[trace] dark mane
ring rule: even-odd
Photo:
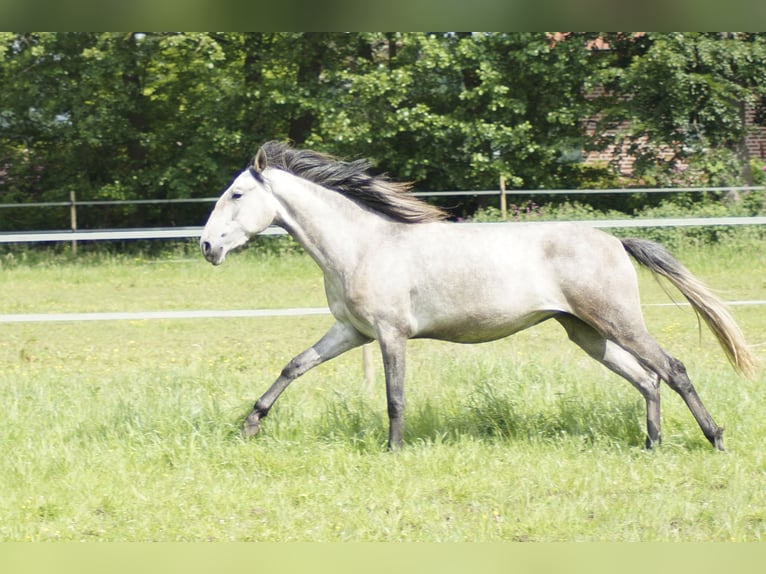
[[[308,150],[298,150],[278,141],[269,141],[260,148],[266,159],[266,166],[278,168],[300,177],[338,192],[358,202],[399,222],[412,223],[422,223],[443,220],[448,215],[438,208],[428,204],[407,193],[412,186],[408,183],[393,182],[387,176],[373,176],[368,173],[369,162],[365,160],[358,160],[350,162],[340,161],[331,156]]]

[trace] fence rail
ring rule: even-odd
[[[69,201],[0,204],[0,210],[7,209],[70,207],[70,230],[57,230],[14,232],[0,232],[0,243],[54,242],[69,241],[76,252],[77,242],[84,241],[151,239],[186,239],[200,237],[202,226],[77,230],[77,207],[209,203],[217,201],[218,197],[167,199],[126,200],[77,200],[73,192]],[[718,187],[648,188],[581,189],[505,189],[504,182],[501,178],[499,190],[441,191],[413,192],[416,197],[498,196],[502,215],[506,216],[507,196],[562,195],[664,193],[707,193],[761,191],[766,190],[764,186]],[[700,226],[745,225],[766,225],[766,217],[762,216],[745,217],[671,218],[635,218],[599,220],[583,220],[578,222],[592,227],[609,228]],[[286,232],[274,226],[261,233],[265,235],[280,235]]]
[[[198,238],[203,230],[202,226],[192,227],[147,228],[113,229],[69,231],[62,230],[8,233],[0,232],[0,243],[15,243],[105,241],[171,239],[187,239]],[[723,226],[762,225],[766,224],[766,216],[755,216],[751,217],[724,217],[657,219],[653,218],[637,219],[580,220],[576,223],[597,228],[681,227],[698,226]],[[259,235],[285,235],[285,231],[277,227],[269,227]],[[478,225],[501,225],[504,223],[479,223]],[[459,225],[471,225],[466,222]]]
[[[201,234],[203,226],[189,227],[135,228],[88,230],[70,231],[62,230],[19,232],[10,233],[0,232],[0,243],[88,241],[110,240],[114,241],[121,240],[177,239],[198,238]],[[262,232],[263,235],[277,235],[286,233],[281,228],[271,227]]]

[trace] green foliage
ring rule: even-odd
[[[553,35],[542,33],[67,33],[2,33],[0,39],[0,202],[67,201],[72,190],[80,200],[210,197],[216,194],[266,139],[280,139],[350,158],[366,157],[395,179],[415,181],[420,190],[496,188],[502,175],[509,187],[552,188],[626,185],[609,166],[586,167],[575,160],[580,151],[615,145],[636,155],[636,176],[643,185],[730,185],[747,180],[742,104],[762,104],[766,83],[764,34],[656,33],[640,35],[577,33]],[[192,225],[205,221],[206,207],[178,204],[167,208],[143,206],[92,210],[82,216],[80,228],[149,225]],[[66,209],[0,213],[0,229],[67,228]],[[626,205],[593,203],[594,208],[632,210],[643,206],[637,201]],[[592,49],[599,35],[609,43],[609,51]]]
[[[727,199],[720,193],[713,194],[683,193],[674,194],[671,198],[661,199],[659,203],[629,212],[606,208],[598,209],[589,201],[554,198],[549,202],[538,203],[531,201],[520,205],[509,204],[507,221],[573,221],[634,219],[669,219],[760,216],[766,214],[766,191],[751,191]],[[716,225],[708,226],[637,227],[615,228],[608,230],[618,236],[640,237],[660,242],[671,250],[709,245],[719,243],[727,245],[761,245],[766,238],[766,232],[761,225]],[[490,206],[479,210],[470,218],[473,222],[496,222],[503,221],[502,213],[498,208]],[[641,203],[645,194],[637,193],[634,202]]]
[[[742,182],[746,151],[742,148],[745,134],[744,104],[758,105],[766,93],[766,72],[759,63],[766,55],[766,38],[761,34],[737,33],[649,33],[642,35],[606,34],[605,39],[615,48],[605,56],[605,63],[598,73],[598,83],[605,87],[604,95],[595,103],[601,114],[595,146],[611,144],[636,156],[635,175],[649,185],[666,185],[676,182],[715,185],[731,185]]]
[[[338,105],[330,111],[325,129],[317,141],[347,153],[371,156],[381,168],[405,179],[412,179],[425,189],[478,189],[496,186],[499,175],[505,175],[512,185],[544,185],[555,180],[547,172],[556,172],[559,149],[577,139],[584,102],[580,89],[586,74],[587,53],[581,43],[553,45],[545,33],[514,34],[380,34],[367,36],[371,52],[360,68],[342,72],[342,82],[349,87],[338,94]]]
[[[751,174],[751,178],[754,186],[766,186],[766,162],[761,159],[751,159],[750,164]]]

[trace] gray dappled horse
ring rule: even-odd
[[[314,345],[290,361],[270,388],[258,399],[244,424],[244,436],[254,435],[277,398],[291,382],[311,368],[376,338],[381,348],[385,373],[389,426],[389,449],[401,447],[404,409],[405,353],[408,338],[431,338],[462,343],[480,343],[504,337],[552,318],[561,324],[573,342],[636,387],[646,401],[647,447],[660,443],[660,380],[664,381],[683,398],[709,441],[723,451],[722,430],[709,414],[690,381],[683,364],[665,352],[646,330],[641,310],[636,274],[628,255],[669,281],[680,290],[714,333],[732,364],[745,375],[753,375],[756,363],[740,331],[722,302],[659,244],[639,239],[619,239],[598,230],[569,223],[463,224],[444,222],[445,213],[406,193],[409,186],[369,174],[367,161],[343,162],[309,150],[298,150],[277,142],[268,142],[259,150],[251,166],[237,176],[215,205],[200,239],[202,253],[211,264],[220,265],[230,250],[242,246],[272,223],[282,227],[300,243],[322,269],[329,308],[337,323]]]

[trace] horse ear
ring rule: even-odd
[[[259,148],[254,159],[254,164],[253,166],[258,173],[262,172],[267,166],[267,159],[266,154],[263,148]]]

